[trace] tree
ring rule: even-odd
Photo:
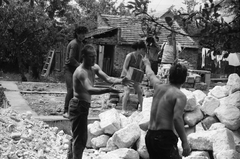
[[[182,23],[186,27],[195,23],[196,27],[201,30],[198,35],[192,35],[188,34],[185,36],[197,37],[200,39],[199,42],[201,46],[209,48],[217,52],[221,50],[226,50],[232,52],[236,51],[240,51],[239,41],[240,36],[239,23],[240,16],[239,15],[239,1],[237,0],[217,1],[209,0],[204,3],[202,8],[201,6],[199,10],[194,10],[195,4],[196,4],[194,0],[188,0],[184,2],[188,5],[188,9],[185,13],[181,10],[178,10],[176,15],[174,19],[181,19]],[[141,15],[140,21],[141,19],[142,24],[149,24],[153,23],[161,27],[165,27],[158,23],[158,18],[155,17],[148,14],[146,9],[149,2],[148,0],[136,0],[133,2],[129,2],[128,8],[130,8],[137,18]],[[221,15],[223,11],[224,11],[234,16],[233,20],[228,23],[225,21]],[[176,31],[170,30],[178,34],[183,34]],[[228,10],[226,7],[222,7],[228,5]]]
[[[123,2],[122,2],[118,5],[117,6],[117,1],[109,0],[87,0],[89,1],[83,0],[78,0],[77,2],[79,5],[82,11],[81,12],[83,18],[82,21],[83,23],[81,24],[88,26],[89,29],[91,30],[96,29],[97,25],[97,15],[101,13],[102,14],[121,15],[130,15],[129,9],[126,8]]]

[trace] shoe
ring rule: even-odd
[[[63,114],[64,119],[65,118],[69,118],[69,114],[66,112],[64,113]]]

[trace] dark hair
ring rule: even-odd
[[[179,63],[175,64],[173,64],[170,69],[169,72],[169,80],[171,84],[183,84],[186,80],[187,74],[187,70],[186,66]]]
[[[137,49],[147,49],[146,45],[144,40],[139,40],[137,45]]]
[[[90,54],[88,53],[96,52],[96,51],[95,47],[91,44],[86,44],[81,51],[81,57],[80,62],[82,62],[85,55]]]
[[[152,37],[148,37],[146,40],[147,45],[149,46],[154,43],[154,38]]]
[[[135,50],[137,50],[138,44],[138,42],[134,42],[132,45],[132,48]]]
[[[75,28],[74,33],[74,38],[77,38],[77,34],[84,34],[88,33],[88,31],[87,27],[83,26],[78,26],[80,27]]]

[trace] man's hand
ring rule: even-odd
[[[148,54],[146,54],[144,58],[142,60],[145,66],[147,65],[151,65],[148,57]]]
[[[127,86],[132,87],[134,83],[131,79],[130,81],[127,77],[124,77],[122,80],[122,85],[123,85]]]
[[[186,143],[182,143],[182,145],[183,151],[182,156],[186,157],[187,156],[191,153],[191,149],[187,141]]]

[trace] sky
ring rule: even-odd
[[[155,13],[159,13],[160,14],[167,11],[167,9],[173,5],[176,6],[173,8],[179,9],[179,8],[184,6],[182,2],[185,0],[150,0],[149,6],[149,10],[155,10]],[[125,0],[126,5],[127,3],[127,2],[131,1],[135,1],[133,0]],[[117,0],[120,2],[123,0]]]

